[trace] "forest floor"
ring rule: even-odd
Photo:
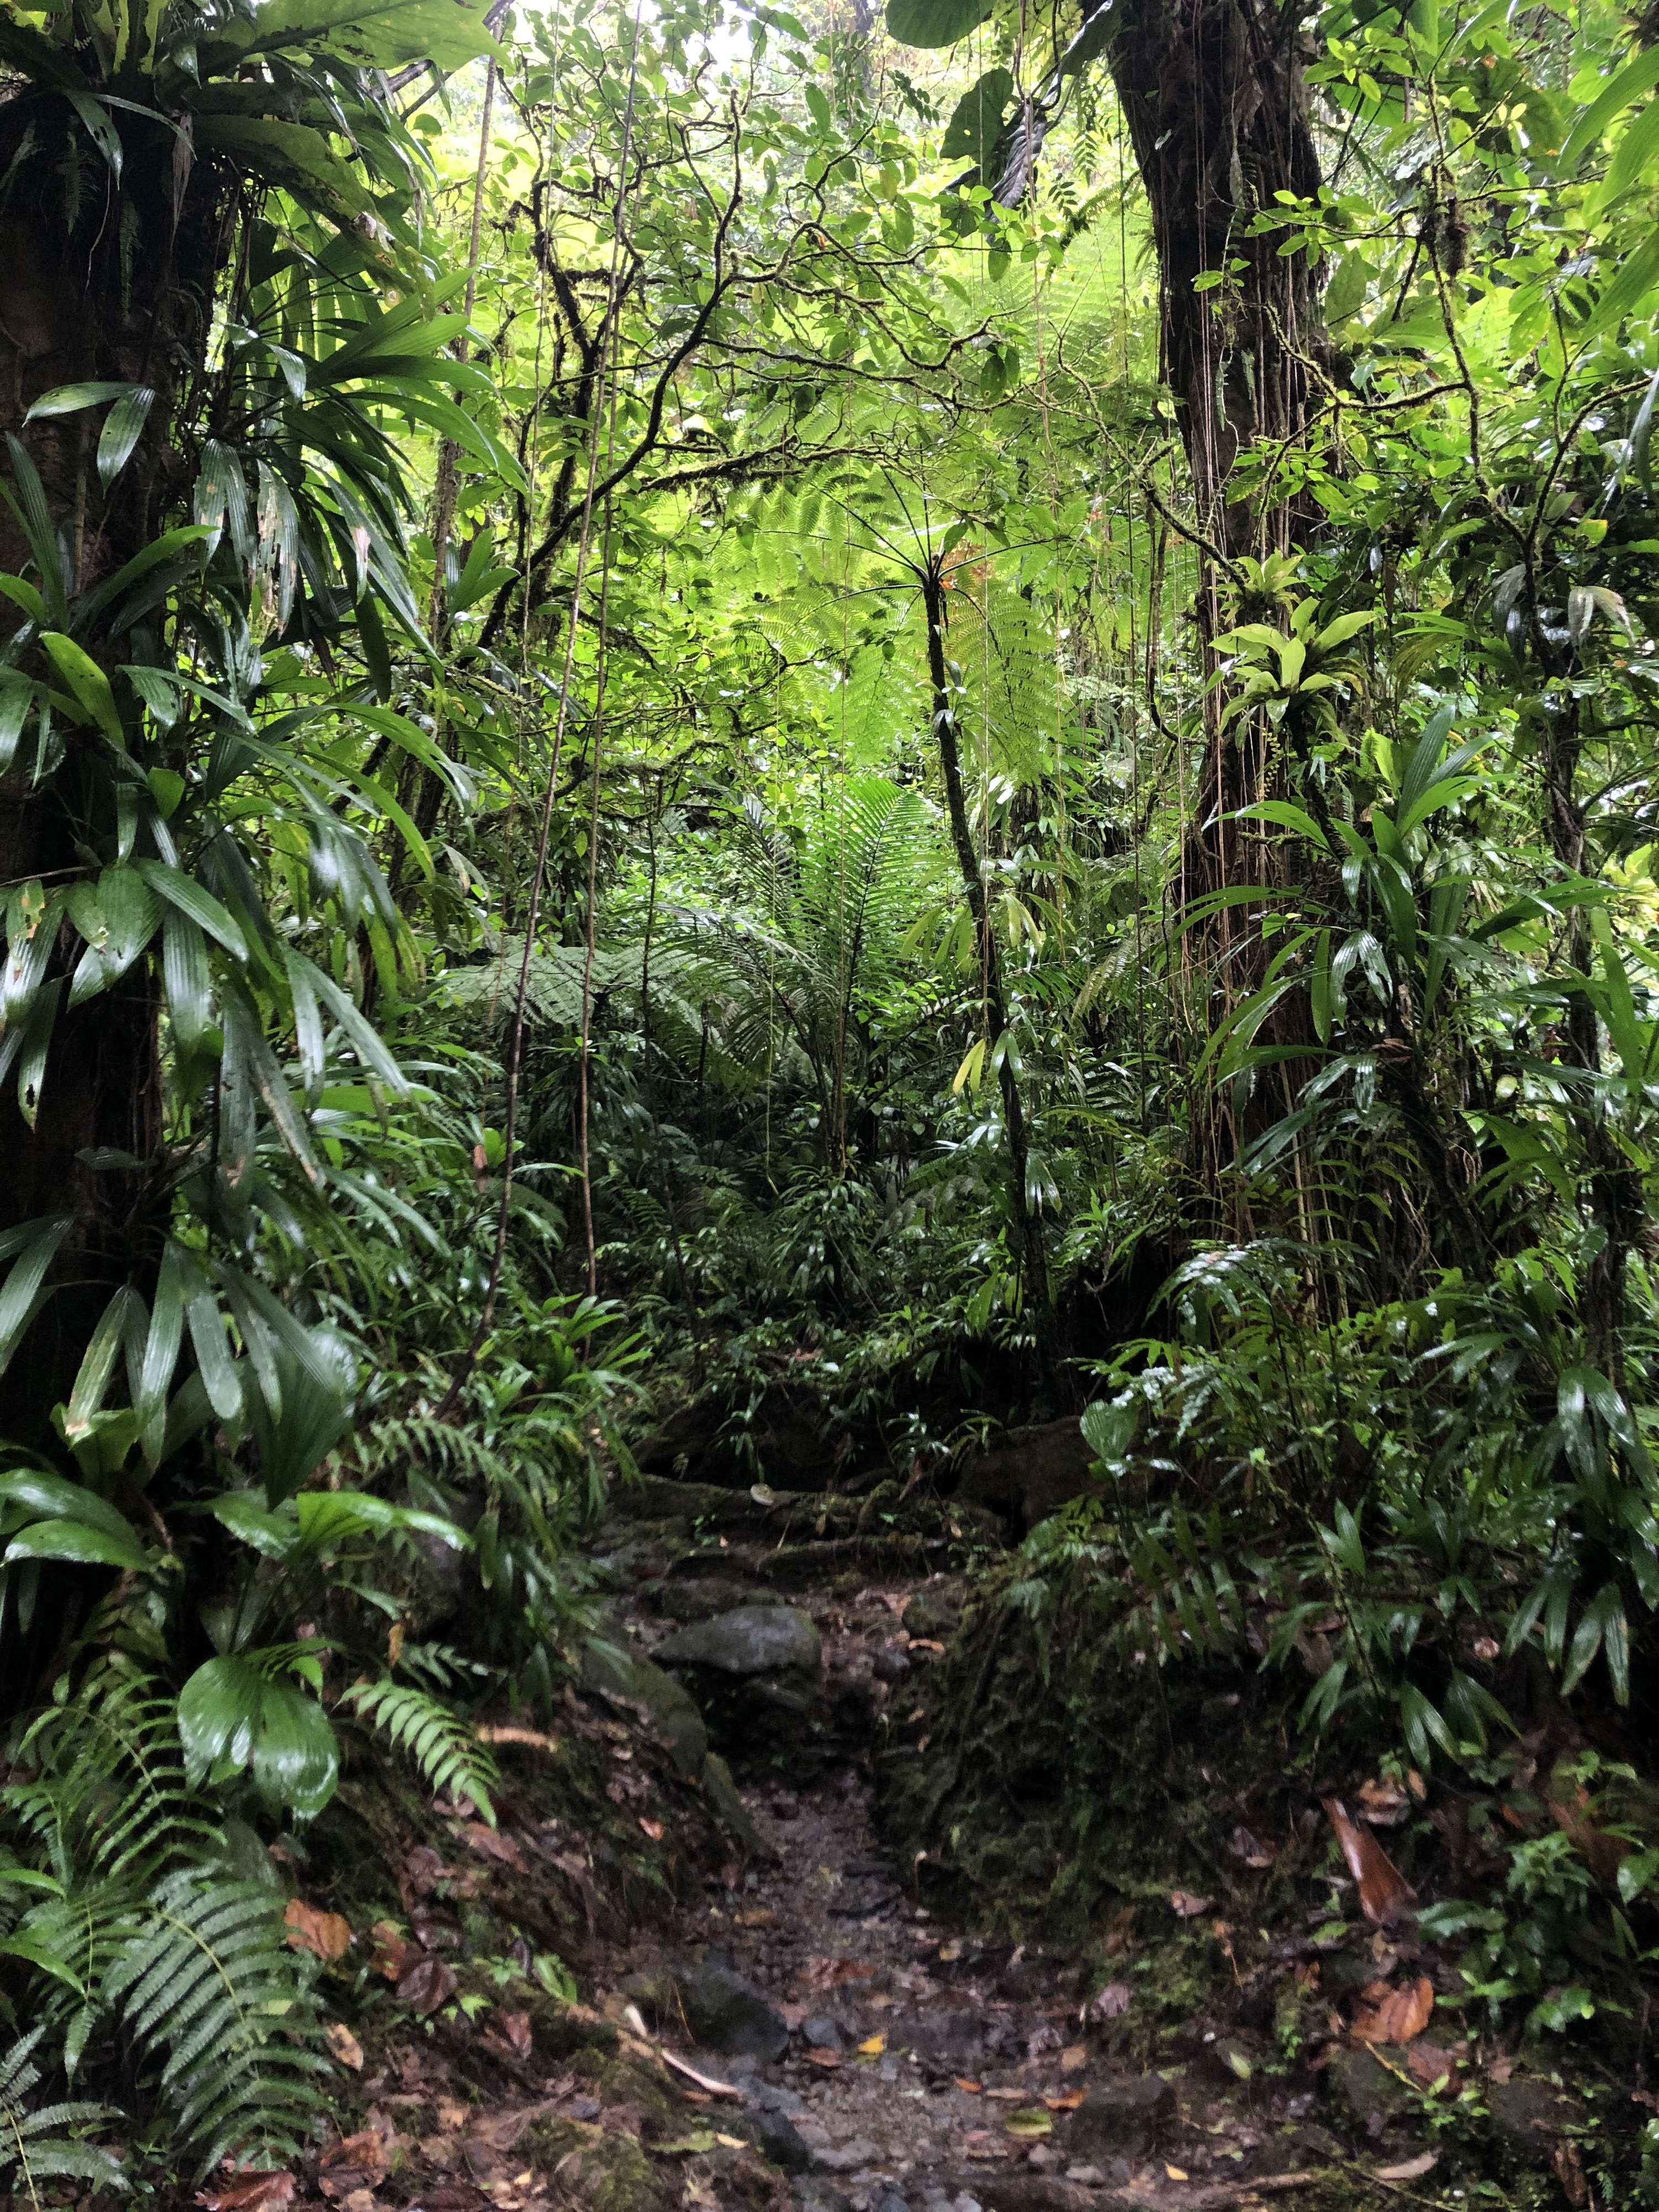
[[[988,1540],[958,1509],[890,1510],[891,1498],[769,1498],[653,1480],[624,1499],[599,1547],[613,1597],[582,1695],[568,1692],[555,1728],[498,1730],[507,1781],[492,1830],[464,1805],[426,1815],[343,1791],[357,1836],[323,1838],[306,1912],[334,1911],[353,1948],[328,1966],[336,2008],[368,2052],[335,2137],[301,2173],[204,2191],[209,2212],[272,2212],[299,2197],[359,2212],[666,2211],[672,2207],[808,2212],[1206,2212],[1236,2204],[1435,2204],[1473,2192],[1588,2205],[1595,2099],[1498,2055],[1472,2098],[1465,2073],[1429,2087],[1402,2048],[1344,2038],[1263,2065],[1261,2045],[1226,2033],[1227,2008],[1195,2013],[1184,2036],[1137,2052],[1121,2033],[1126,1984],[1102,1980],[1100,1955],[1016,1944],[919,1903],[918,1868],[894,1857],[878,1824],[877,1774],[892,1701],[939,1658],[962,1595],[964,1548]],[[1354,1954],[1350,1979],[1409,2011],[1442,1963],[1358,1923],[1318,1950]],[[1311,1921],[1333,1911],[1328,1899],[1291,1927],[1258,1931],[1279,2003],[1318,1991]],[[579,2002],[535,1978],[549,1952],[568,1962],[582,1984]],[[736,1788],[711,1743],[738,1765]]]

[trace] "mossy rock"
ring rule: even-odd
[[[565,2202],[583,2207],[583,2212],[664,2212],[672,2199],[664,2177],[637,2140],[626,2132],[556,2121],[536,2124],[523,2140],[528,2157],[541,2169]]]

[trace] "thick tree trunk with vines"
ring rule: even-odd
[[[0,171],[9,180],[0,214],[0,428],[23,446],[38,472],[72,598],[112,574],[154,538],[185,501],[195,469],[172,444],[179,395],[204,362],[214,295],[229,234],[219,180],[191,167],[187,143],[161,126],[131,129],[119,187],[61,100],[19,96],[0,104]],[[33,1126],[19,1109],[15,1059],[0,1092],[0,1229],[67,1211],[74,1223],[48,1279],[58,1287],[0,1383],[0,1437],[42,1443],[51,1407],[68,1394],[83,1346],[114,1287],[144,1280],[155,1261],[163,1204],[154,1173],[95,1165],[98,1152],[155,1162],[161,1139],[156,1013],[143,962],[116,987],[55,1022]],[[36,780],[33,724],[26,725],[15,763],[0,781],[0,878],[6,894],[34,878],[50,884],[86,869],[88,823],[107,810],[106,769],[96,749],[59,724],[68,756],[53,775]],[[137,448],[106,495],[95,466],[101,408],[46,417],[24,426],[30,404],[52,388],[94,380],[137,384],[155,395]],[[36,566],[27,538],[9,505],[0,501],[0,569],[15,575]],[[0,476],[20,495],[9,449],[0,447]],[[98,659],[104,650],[95,630],[80,641]],[[68,944],[52,965],[61,975]]]
[[[1300,11],[1257,0],[1117,0],[1118,25],[1106,52],[1149,201],[1160,276],[1162,374],[1176,400],[1200,532],[1229,560],[1287,551],[1314,518],[1289,504],[1232,495],[1237,457],[1257,440],[1298,441],[1309,416],[1310,365],[1322,344],[1316,273],[1301,254],[1281,256],[1282,228],[1249,234],[1255,216],[1274,210],[1280,191],[1311,198],[1322,183],[1302,72]],[[1258,879],[1271,865],[1259,840],[1246,848],[1229,817],[1271,790],[1279,770],[1265,725],[1243,720],[1223,729],[1220,694],[1212,690],[1206,708],[1205,750],[1194,832],[1183,859],[1183,897]],[[1206,643],[1227,626],[1224,575],[1206,558],[1197,611]],[[1197,280],[1218,275],[1221,281],[1199,291]]]

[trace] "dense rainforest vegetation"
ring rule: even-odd
[[[1030,1658],[1030,1683],[1100,1759],[1102,1666],[1153,1701],[1188,1677],[1273,1684],[1279,1761],[1462,1811],[1419,1918],[1455,1961],[1441,2010],[1525,2050],[1644,2052],[1659,1935],[1659,1286],[1651,1207],[1659,1156],[1659,21],[1595,0],[5,0],[0,10],[0,2186],[34,2203],[298,2160],[341,2094],[338,1952],[290,1940],[346,1776],[392,1769],[490,1827],[509,1757],[565,1725],[612,1586],[597,1532],[646,1466],[771,1506],[798,1492],[900,1534],[922,1506]],[[969,1528],[963,1469],[1079,1435],[1080,1470],[1058,1496]],[[1314,1842],[1375,1901],[1378,1845],[1343,1816]],[[538,1955],[541,1994],[580,2013],[580,1974]],[[966,1714],[987,1676],[945,1651]]]

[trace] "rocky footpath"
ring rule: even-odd
[[[351,2212],[667,2212],[674,2207],[807,2212],[1199,2212],[1286,2195],[1452,2207],[1471,2193],[1605,2201],[1602,2165],[1639,2121],[1628,2084],[1583,2076],[1568,2087],[1500,2043],[1431,2027],[1437,2002],[1460,1987],[1448,1961],[1400,1925],[1369,1918],[1316,1812],[1279,1845],[1235,1823],[1226,1895],[1172,1890],[1123,1856],[1121,1908],[1054,1948],[998,1931],[999,1901],[933,1879],[951,1838],[895,1856],[878,1823],[878,1768],[928,1758],[930,1729],[956,1725],[937,1697],[977,1603],[971,1566],[995,1551],[1004,1526],[973,1499],[751,1493],[653,1477],[619,1498],[599,1549],[608,1605],[554,1729],[495,1731],[510,1783],[492,1830],[465,1807],[439,1806],[420,1842],[409,1805],[378,1863],[298,1904],[344,1931],[328,1969],[345,2045],[368,2050],[352,2118],[284,2197],[204,2192],[207,2212],[271,2212],[297,2191]],[[1274,1926],[1243,1923],[1250,1880],[1273,1864]],[[992,1754],[962,1731],[951,1773]],[[388,1864],[398,1899],[366,1929]],[[1015,1759],[1001,1784],[1018,1812]]]

